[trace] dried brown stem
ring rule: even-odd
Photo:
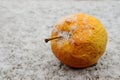
[[[46,44],[47,42],[55,39],[62,38],[62,36],[58,36],[60,37],[54,37],[45,39]]]

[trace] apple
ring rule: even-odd
[[[104,27],[100,21],[94,17],[86,14],[77,13],[79,14],[75,14],[67,16],[64,17],[59,20],[54,27],[51,34],[51,37],[47,39],[45,39],[45,42],[51,41],[51,48],[54,54],[62,63],[71,67],[78,68],[85,68],[93,65],[96,64],[101,57],[104,53],[106,48],[107,40],[107,33]]]

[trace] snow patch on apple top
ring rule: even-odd
[[[69,40],[73,32],[77,27],[78,26],[71,26],[70,28],[70,32],[62,31],[58,33],[58,36],[62,36],[63,37],[62,40],[61,40],[57,42],[58,48],[61,48],[62,44],[64,40]],[[71,40],[71,44],[73,44],[75,42],[72,38]]]
[[[77,21],[77,17],[74,15],[68,15],[70,16],[66,16],[65,19],[66,21],[71,22],[76,22]]]
[[[58,35],[58,36],[62,36],[64,41],[65,40],[71,39],[70,38],[73,32],[77,27],[78,26],[72,26],[71,25],[70,30],[69,32],[63,31],[59,32]]]
[[[58,33],[58,30],[55,26],[53,29],[53,33]]]
[[[74,31],[77,27],[78,26],[71,26],[70,28],[70,32]]]
[[[67,41],[71,36],[70,37],[71,33],[70,32],[62,31],[58,33],[58,36],[62,36],[62,39],[58,41],[57,40],[57,44],[58,48],[61,48],[64,41],[65,39]]]
[[[66,16],[60,19],[57,23],[58,25],[62,25],[65,21],[72,22],[76,22],[77,21],[77,17],[73,15],[68,15],[70,16]]]
[[[62,42],[64,41],[57,41],[57,45],[59,49],[60,48],[62,47]]]
[[[55,24],[58,25],[62,25],[64,22],[64,18],[62,18]]]
[[[71,33],[70,32],[62,31],[63,32],[59,32],[58,36],[62,36],[63,38],[62,39],[64,40],[68,40],[70,37]]]
[[[59,49],[61,48],[64,41],[64,40],[68,40],[70,38],[69,33],[65,31],[62,31],[58,33],[58,36],[62,36],[62,39],[58,41],[57,40],[57,45]]]

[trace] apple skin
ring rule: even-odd
[[[59,38],[51,41],[51,48],[54,54],[60,61],[66,65],[71,66],[69,67],[80,68],[85,68],[93,65],[96,64],[101,57],[104,53],[106,48],[107,40],[107,33],[104,27],[99,20],[95,18],[92,16],[85,14],[74,14],[72,15],[71,15],[64,17],[58,21],[54,28],[53,29],[51,35],[51,37],[60,36],[62,36],[62,38]]]

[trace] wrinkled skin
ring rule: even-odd
[[[107,34],[105,29],[98,19],[95,18],[91,16],[84,14],[75,14],[63,18],[59,21],[58,22],[53,29],[51,35],[51,37],[59,36],[63,36],[63,38],[59,38],[51,41],[51,48],[55,56],[63,63],[71,67],[78,68],[83,68],[88,67],[96,63],[103,54],[105,52],[107,40]]]

